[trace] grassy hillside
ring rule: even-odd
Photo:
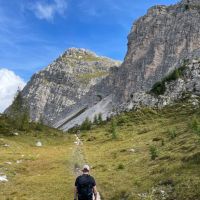
[[[64,135],[55,130],[44,127],[38,131],[34,126],[31,129],[19,132],[19,136],[8,135],[4,133],[0,135],[0,171],[7,175],[8,182],[0,182],[0,199],[34,199],[47,200],[51,199],[66,200],[73,199],[73,187],[75,176],[75,167],[82,165],[85,161],[93,167],[91,173],[95,176],[102,199],[107,200],[158,200],[162,200],[166,199],[171,200],[200,200],[200,172],[199,168],[200,162],[200,109],[187,102],[179,102],[172,106],[168,106],[162,110],[151,110],[145,108],[136,112],[123,113],[106,123],[93,126],[92,130],[80,132],[83,145],[78,146],[73,143],[75,139],[73,135],[66,134]],[[7,131],[11,129],[13,133],[12,124],[7,123],[7,119],[0,118],[0,127],[7,125]],[[36,147],[35,143],[39,140],[43,143],[43,147]],[[7,148],[5,144],[9,145]]]
[[[160,199],[195,200],[200,199],[200,172],[199,168],[200,164],[200,128],[199,124],[200,120],[200,109],[194,109],[193,104],[180,102],[173,106],[169,106],[159,111],[145,109],[135,112],[125,113],[115,118],[116,127],[113,134],[113,122],[110,122],[105,125],[97,127],[89,132],[82,133],[82,138],[85,144],[83,148],[88,162],[92,164],[94,173],[98,182],[99,188],[102,195],[103,199],[108,200],[128,199],[132,200],[147,199]]]
[[[0,200],[33,200],[46,199],[50,200],[61,199],[73,199],[73,192],[72,194],[74,177],[73,170],[73,162],[71,153],[74,147],[73,141],[71,137],[60,132],[42,125],[29,123],[28,130],[20,131],[16,129],[15,123],[11,124],[12,120],[2,116],[0,119],[0,176],[3,174],[7,176],[8,182],[0,182]],[[36,147],[36,142],[39,141],[42,143],[42,147]],[[15,135],[17,132],[18,136]]]

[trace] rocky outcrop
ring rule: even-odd
[[[22,92],[22,97],[27,104],[30,115],[31,120],[36,121],[42,120],[45,124],[52,125],[60,118],[62,112],[68,113],[71,107],[76,107],[76,105],[81,99],[90,89],[92,87],[98,83],[109,74],[110,68],[115,66],[119,67],[120,62],[109,59],[109,58],[97,56],[97,55],[89,50],[72,48],[68,50],[56,60],[46,68],[35,74],[33,76],[26,86]],[[9,114],[9,108],[5,111]]]
[[[161,79],[171,70],[176,66],[179,65],[182,60],[194,51],[200,48],[200,6],[200,2],[197,0],[185,0],[173,6],[155,6],[149,9],[146,15],[137,20],[133,25],[130,33],[128,37],[128,51],[122,66],[115,75],[116,85],[114,93],[118,102],[123,102],[129,100],[130,96],[133,92],[146,91],[150,89],[154,83]]]
[[[199,59],[194,59],[188,60],[188,64],[184,66],[184,69],[181,75],[175,80],[169,80],[164,83],[165,85],[165,89],[164,94],[158,95],[159,94],[154,94],[153,91],[149,92],[137,92],[132,94],[132,99],[131,97],[130,101],[123,105],[118,109],[118,112],[122,111],[127,110],[127,111],[132,109],[135,110],[144,107],[158,108],[158,109],[162,108],[167,105],[171,104],[177,101],[177,100],[181,100],[187,98],[189,98],[194,107],[199,107],[200,87],[200,56]]]

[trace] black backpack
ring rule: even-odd
[[[91,182],[91,178],[88,174],[87,176],[83,175],[84,176],[80,176],[79,179],[79,183],[77,188],[78,190],[78,197],[81,199],[85,199],[87,200],[92,199],[93,193],[93,187]]]

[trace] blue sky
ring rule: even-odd
[[[133,22],[139,17],[145,14],[148,8],[154,5],[161,4],[169,5],[177,2],[177,0],[0,0],[0,68],[6,68],[14,72],[26,81],[30,78],[32,74],[46,66],[54,60],[68,48],[73,47],[79,47],[89,49],[96,52],[97,54],[107,56],[119,60],[123,60],[125,54],[127,49],[127,37]]]

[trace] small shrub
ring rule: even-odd
[[[120,163],[121,164],[119,164],[117,169],[121,170],[125,168],[125,166],[124,165]]]
[[[80,126],[76,124],[73,128],[70,128],[67,132],[70,134],[78,134],[76,133],[80,132]]]
[[[101,124],[103,121],[102,117],[102,113],[99,113],[98,116],[98,124]]]
[[[155,160],[158,156],[158,151],[157,147],[153,146],[151,146],[150,149],[150,155],[152,160]]]
[[[197,118],[195,116],[189,124],[189,127],[198,135],[200,136],[200,124]]]
[[[165,140],[163,138],[161,141],[161,146],[164,146],[165,144]]]
[[[92,123],[91,122],[87,117],[80,127],[80,130],[91,130]]]
[[[43,125],[40,123],[36,123],[35,128],[35,130],[39,131],[43,131]]]
[[[188,60],[184,60],[184,61],[181,67],[177,68],[160,81],[155,83],[152,88],[150,92],[155,94],[156,95],[163,95],[165,93],[166,89],[165,83],[170,82],[176,80],[181,77],[183,77],[185,69],[186,69],[188,62]]]
[[[120,126],[130,121],[128,119],[124,114],[121,114],[119,118],[117,120],[117,125]]]
[[[157,82],[153,85],[153,86],[151,90],[151,92],[157,95],[165,94],[164,93],[166,89],[165,84],[165,83],[161,81]]]
[[[94,117],[94,122],[93,120],[94,124],[98,125],[96,124],[98,124],[98,119],[96,114]]]
[[[116,123],[114,118],[111,123],[111,126],[110,131],[112,135],[112,139],[117,139],[117,135],[116,126],[117,128]]]
[[[175,129],[170,129],[172,130],[168,130],[169,136],[171,140],[177,137],[177,134]]]

